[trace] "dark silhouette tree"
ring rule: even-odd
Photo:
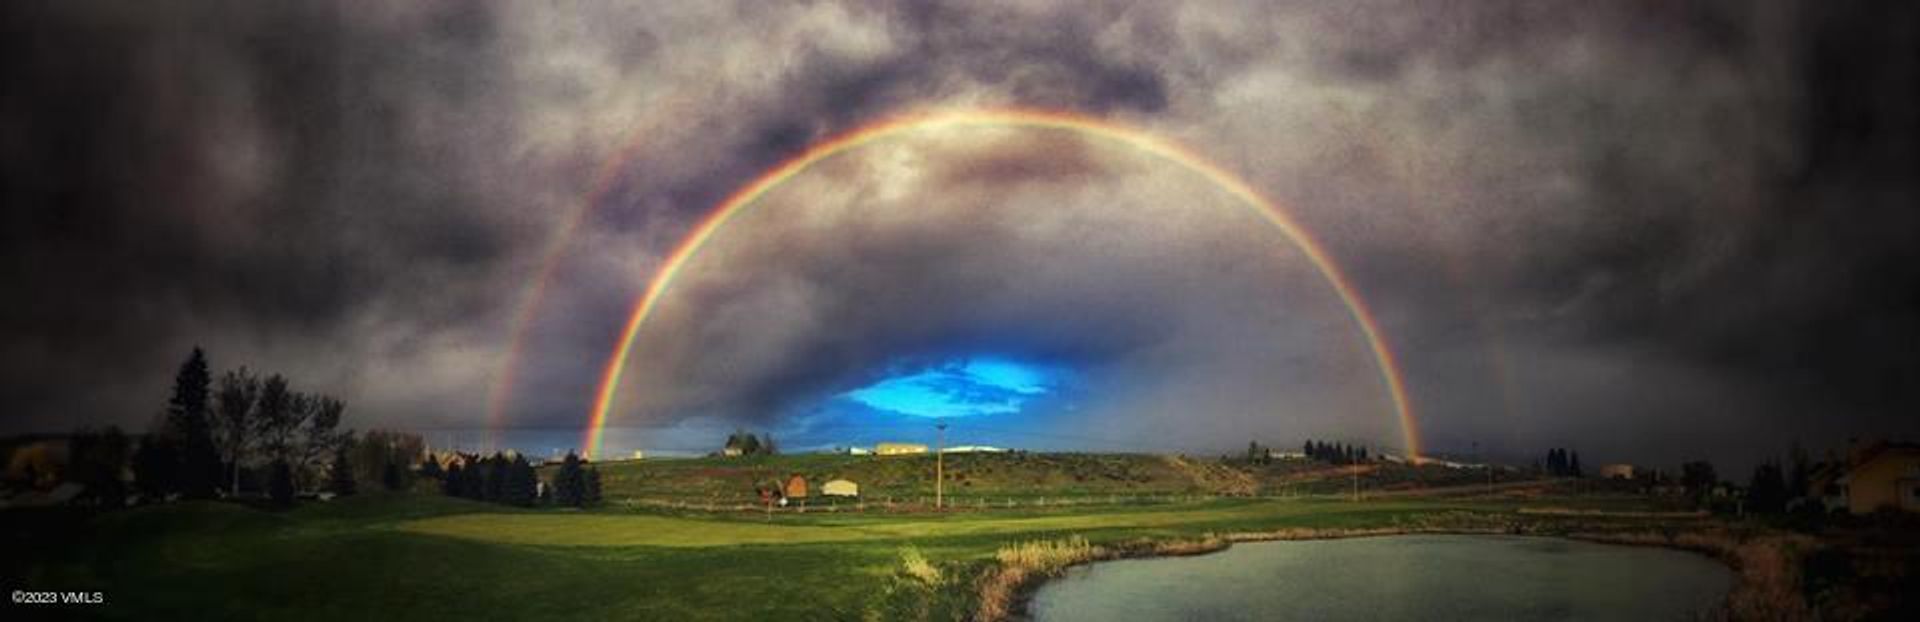
[[[329,468],[329,490],[338,495],[351,495],[356,492],[357,487],[348,452],[344,446],[337,446],[334,451],[333,460]]]
[[[465,471],[460,462],[452,462],[446,471],[442,485],[443,492],[448,496],[459,497],[464,496],[463,488]]]
[[[600,475],[596,468],[588,467],[582,473],[582,494],[581,505],[586,506],[598,505],[602,500],[602,492]]]
[[[1768,461],[1757,466],[1752,476],[1747,493],[1747,508],[1756,513],[1768,514],[1784,512],[1787,499],[1787,487],[1781,466],[1776,461]]]
[[[1806,451],[1798,442],[1794,442],[1789,450],[1790,470],[1786,479],[1788,499],[1799,499],[1811,497],[1810,490],[1812,474],[1812,466],[1810,458]]]
[[[177,483],[181,494],[194,498],[205,498],[213,496],[221,470],[219,457],[213,441],[209,404],[211,379],[205,354],[196,346],[179,368],[167,409],[167,426],[179,444]]]
[[[256,436],[268,461],[284,461],[290,458],[293,442],[293,433],[296,426],[296,396],[289,386],[287,379],[279,374],[273,374],[262,382],[260,392],[255,404],[254,422]]]
[[[1578,478],[1584,477],[1584,472],[1582,468],[1578,453],[1576,452],[1571,452],[1569,460],[1568,473],[1571,477]]]
[[[291,466],[284,461],[277,460],[271,463],[268,484],[268,492],[270,501],[277,506],[289,506],[293,501],[295,493]]]
[[[381,480],[383,488],[389,491],[403,491],[409,487],[408,475],[405,468],[398,463],[388,461],[383,467]]]
[[[226,463],[230,495],[238,495],[241,472],[248,456],[252,434],[257,425],[253,418],[255,406],[261,390],[261,382],[246,367],[222,373],[215,395],[215,403],[220,431],[220,444]]]
[[[116,427],[110,426],[100,431],[83,430],[73,435],[69,445],[70,480],[84,486],[85,497],[99,504],[110,507],[122,505],[127,491],[121,479],[121,471],[128,464],[130,443],[126,436]]]
[[[351,433],[336,431],[342,418],[345,405],[341,400],[326,395],[305,395],[299,402],[310,411],[304,416],[305,424],[301,431],[301,439],[297,453],[299,472],[306,473],[318,472],[323,466],[323,462],[339,447],[350,439]]]
[[[760,443],[759,452],[762,455],[772,456],[778,454],[778,449],[771,433],[766,433],[763,437]]]
[[[579,507],[583,505],[585,496],[583,471],[580,458],[570,451],[554,474],[550,484],[554,490],[555,505],[569,507]]]
[[[1716,471],[1712,464],[1706,461],[1691,461],[1682,464],[1681,482],[1689,495],[1700,498],[1708,494],[1719,482]]]
[[[133,456],[132,465],[137,490],[145,497],[157,500],[179,491],[178,478],[180,458],[177,444],[161,425],[157,428],[140,440]]]
[[[442,483],[446,475],[437,459],[432,456],[427,456],[422,459],[417,472],[418,476],[424,478],[434,480],[436,484]]]
[[[504,483],[500,503],[521,507],[531,507],[537,499],[538,478],[534,469],[524,456],[516,454],[504,465]]]

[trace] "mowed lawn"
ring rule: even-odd
[[[1379,518],[1398,512],[1430,512],[1443,506],[1408,502],[1349,505],[1337,502],[1212,502],[1158,507],[1146,510],[1080,509],[1044,514],[1007,515],[990,512],[958,513],[941,517],[868,515],[825,518],[780,514],[762,518],[746,513],[699,518],[636,514],[578,513],[477,513],[434,517],[404,522],[398,528],[410,532],[523,545],[608,547],[639,546],[688,548],[741,545],[917,539],[1138,529],[1255,527],[1305,523],[1323,524],[1341,519]]]
[[[1015,541],[1083,535],[1095,541],[1291,526],[1378,526],[1420,514],[1463,510],[1506,511],[1512,508],[1437,502],[1236,501],[1124,508],[1073,508],[1040,512],[877,515],[827,514],[672,516],[623,511],[517,510],[429,495],[369,495],[276,513],[219,503],[186,503],[86,517],[22,513],[2,514],[11,538],[6,571],[15,589],[102,591],[107,604],[21,612],[107,619],[527,619],[563,616],[569,619],[897,619],[905,617],[956,618],[970,609],[970,583],[998,547]],[[912,549],[941,567],[945,581],[929,606],[897,588],[903,551]]]

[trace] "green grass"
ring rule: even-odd
[[[363,495],[278,513],[205,501],[89,515],[63,510],[0,512],[9,550],[4,566],[15,590],[102,590],[106,606],[58,610],[69,615],[115,619],[520,619],[564,616],[568,619],[761,619],[956,618],[970,609],[971,583],[1002,544],[1079,535],[1095,543],[1290,527],[1369,527],[1445,512],[1511,513],[1517,502],[1406,499],[1352,503],[1325,498],[1288,501],[1241,499],[1143,505],[1098,505],[939,513],[836,512],[676,514],[609,506],[593,511],[506,508],[425,494]],[[1154,457],[962,463],[978,486],[1010,493],[1029,469],[1059,467],[1059,460],[1081,461],[1081,468],[1164,468],[1162,491],[1214,476]],[[609,497],[734,481],[701,469],[743,467],[707,460],[600,465],[609,473],[653,481],[610,490]],[[810,455],[744,464],[748,468],[884,474],[880,469],[899,469],[903,479],[916,467],[912,459],[884,462]],[[928,586],[903,569],[918,555],[940,570],[944,583]],[[1117,484],[1072,480],[1028,491],[1058,496]],[[1530,504],[1586,507],[1579,500],[1547,500]]]

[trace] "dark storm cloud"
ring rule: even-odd
[[[1446,445],[1498,438],[1515,452],[1560,442],[1632,459],[1664,461],[1703,445],[1752,454],[1783,445],[1787,435],[1913,434],[1916,366],[1915,63],[1914,9],[1905,4],[1387,2],[1252,4],[942,2],[571,4],[554,11],[515,3],[390,8],[379,3],[142,7],[69,2],[9,6],[0,65],[10,78],[0,99],[7,288],[29,302],[6,306],[1,395],[12,427],[66,427],[71,419],[138,421],[157,401],[172,362],[197,341],[228,362],[306,373],[392,421],[472,421],[507,346],[507,316],[601,160],[638,145],[564,260],[532,332],[510,414],[523,423],[575,424],[633,296],[687,227],[742,183],[820,139],[887,115],[928,107],[1015,105],[1069,109],[1141,126],[1196,148],[1284,204],[1323,241],[1381,317],[1431,436]],[[1149,410],[1201,411],[1224,443],[1273,397],[1242,385],[1339,385],[1290,408],[1362,411],[1366,361],[1351,360],[1338,323],[1318,316],[1299,320],[1332,336],[1310,341],[1257,307],[1280,299],[1219,293],[1258,285],[1262,262],[1194,251],[1224,234],[1198,228],[1116,241],[1112,253],[1037,253],[1031,239],[1071,237],[1004,214],[1010,204],[1088,207],[1132,178],[1073,141],[1038,134],[936,165],[924,223],[844,221],[845,231],[817,237],[782,222],[728,231],[760,246],[722,254],[669,305],[704,319],[633,366],[673,382],[649,388],[635,410],[664,420],[717,415],[763,421],[899,367],[984,349],[1112,372],[1089,382],[1142,405],[1097,415],[1112,431],[1156,438],[1176,432]],[[1381,441],[1374,429],[1310,422],[1261,430]],[[886,178],[854,167],[820,196]],[[1316,286],[1291,274],[1288,303]],[[1133,207],[1166,187],[1106,201]],[[1762,430],[1737,439],[1717,434],[1737,425]],[[1300,349],[1254,352],[1260,338]]]
[[[377,361],[415,347],[443,326],[489,304],[482,298],[514,239],[472,158],[498,139],[509,120],[478,98],[495,63],[487,14],[474,7],[416,16],[403,28],[355,23],[346,8],[322,3],[268,7],[246,3],[165,8],[88,3],[29,3],[8,8],[5,71],[13,84],[0,103],[7,138],[0,158],[7,180],[7,286],[30,304],[7,305],[6,404],[40,426],[98,419],[128,423],[150,412],[168,369],[195,343],[212,347],[216,363],[308,372],[301,380],[343,390],[354,381],[354,364],[298,360],[336,355]],[[284,347],[294,360],[260,360]],[[413,334],[388,341],[375,336],[377,332]]]

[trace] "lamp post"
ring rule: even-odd
[[[944,434],[947,424],[943,423],[937,423],[938,436],[936,444],[936,509],[943,508],[943,490],[944,476],[943,469],[944,447]]]

